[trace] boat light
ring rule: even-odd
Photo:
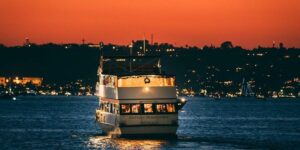
[[[179,100],[183,103],[187,100],[184,98],[182,98]]]
[[[148,87],[144,87],[144,92],[149,92],[150,90],[150,88]]]

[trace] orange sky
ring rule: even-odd
[[[287,47],[300,47],[300,0],[0,0],[0,43],[7,45],[21,45],[27,36],[32,42],[39,43],[46,43],[50,42],[61,43],[66,43],[73,42],[80,43],[83,38],[88,42],[92,42],[97,43],[101,41],[120,44],[127,44],[134,39],[142,39],[145,32],[147,39],[154,33],[154,42],[167,42],[179,45],[184,45],[186,44],[200,46],[213,44],[218,45],[223,41],[228,40],[232,41],[236,45],[240,45],[247,48],[252,48],[258,45],[265,46],[271,46],[273,41],[284,42]]]

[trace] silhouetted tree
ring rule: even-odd
[[[226,41],[221,44],[221,49],[229,49],[233,48],[233,45],[231,41]]]
[[[6,48],[5,45],[1,44],[0,45],[1,50],[2,49]]]
[[[285,49],[284,44],[281,42],[279,45],[280,50],[281,49]]]

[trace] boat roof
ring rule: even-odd
[[[103,56],[104,59],[123,59],[121,58],[126,59],[147,59],[160,58],[160,56],[158,55],[154,55],[140,56],[128,56],[124,55],[122,56]]]
[[[155,55],[152,55],[148,56],[103,56],[102,58],[103,66],[102,70],[102,74],[121,76],[128,76],[147,75],[155,75],[166,76],[170,76],[172,75],[168,75],[161,71],[160,58],[160,56]]]
[[[116,76],[120,78],[134,77],[139,76],[144,77],[148,77],[153,76],[153,77],[155,76],[167,78],[175,77],[175,75],[167,74],[120,74],[122,75],[118,74],[104,74],[102,75],[106,75],[110,76],[108,75],[115,76]]]

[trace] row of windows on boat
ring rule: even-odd
[[[166,87],[164,86],[171,87],[169,86],[174,87],[175,85],[175,78],[173,77],[152,76],[136,76],[125,78],[117,78],[117,76],[106,75],[102,75],[100,78],[100,85],[104,85],[107,87],[145,87],[147,84],[147,87]]]
[[[105,103],[101,103],[99,109],[103,111],[112,113],[117,114],[157,114],[161,114],[176,113],[177,111],[177,104],[172,103],[156,104],[151,103],[139,104],[120,104]]]

